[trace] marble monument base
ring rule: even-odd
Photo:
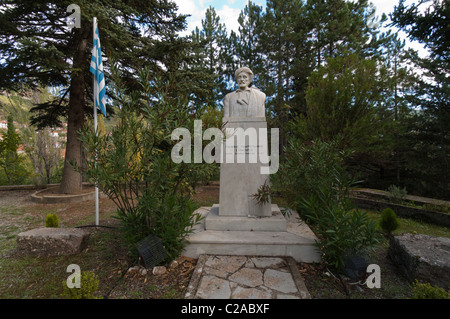
[[[280,231],[282,232],[287,230],[287,224],[286,220],[276,205],[272,205],[272,215],[269,217],[256,217],[248,216],[250,217],[236,216],[221,216],[219,213],[219,205],[216,204],[211,207],[210,211],[205,220],[205,229],[220,231]]]
[[[197,258],[202,254],[223,255],[262,256],[279,257],[288,256],[292,257],[298,262],[320,262],[320,253],[315,244],[317,238],[307,225],[299,222],[297,213],[293,212],[288,216],[284,216],[276,204],[272,204],[272,217],[258,217],[254,218],[235,216],[218,216],[219,205],[199,208],[196,212],[202,214],[204,218],[200,224],[196,225],[192,234],[187,237],[187,243],[183,252],[184,257]]]
[[[268,164],[263,164],[261,155],[266,154],[268,149],[267,132],[267,124],[265,118],[227,119],[224,118],[223,121],[227,137],[223,144],[224,160],[220,165],[220,191],[219,198],[220,210],[219,212],[220,216],[265,217],[270,217],[272,213],[270,202],[265,204],[261,205],[252,197],[257,194],[260,187],[266,184],[270,185],[269,174],[261,174],[261,167],[268,167]]]

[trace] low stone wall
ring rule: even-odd
[[[89,192],[89,193],[70,195],[72,194],[59,195],[41,194],[49,190],[49,188],[42,190],[36,192],[31,195],[32,202],[43,203],[69,203],[95,199],[95,192]]]
[[[410,218],[420,220],[425,222],[443,226],[450,227],[450,214],[428,211],[422,209],[386,202],[381,200],[377,200],[365,198],[352,197],[353,200],[358,207],[362,209],[366,209],[377,210],[381,211],[386,208],[391,208],[398,216]]]
[[[4,185],[0,186],[0,191],[12,191],[31,190],[38,190],[56,187],[60,185],[61,184],[55,183],[57,184],[37,185]],[[82,185],[85,186],[92,186],[95,185],[89,182],[83,182]]]
[[[356,197],[360,197],[358,195],[369,198],[374,199],[380,199],[388,202],[389,196],[389,192],[375,189],[361,188],[356,188],[351,191]],[[450,202],[448,201],[431,198],[424,197],[412,195],[407,195],[404,197],[404,201],[412,202],[424,205],[425,204],[448,206],[450,209]]]
[[[44,189],[48,187],[58,186],[60,184],[51,184],[43,186],[35,185],[4,185],[0,186],[0,191],[14,191],[31,190],[35,190]]]

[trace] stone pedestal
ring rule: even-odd
[[[209,230],[218,231],[273,231],[284,232],[287,228],[287,224],[286,220],[279,210],[277,205],[272,205],[271,210],[271,216],[267,217],[227,216],[222,216],[219,214],[220,210],[220,205],[214,204],[211,209],[205,220],[205,228]]]
[[[219,202],[220,206],[219,213],[220,216],[263,217],[270,217],[272,213],[270,200],[267,204],[260,205],[252,196],[257,193],[259,187],[263,186],[264,184],[269,185],[269,174],[261,174],[261,168],[267,166],[268,162],[264,163],[268,152],[267,125],[265,118],[246,118],[240,119],[224,118],[225,138],[222,149],[223,155],[223,161],[220,168],[220,197]]]

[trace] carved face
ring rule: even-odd
[[[239,73],[236,79],[238,84],[241,89],[243,89],[247,88],[250,84],[252,79],[251,80],[251,75],[246,72],[243,72]]]

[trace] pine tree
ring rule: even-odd
[[[311,140],[318,138],[324,141],[330,141],[337,136],[342,136],[342,148],[357,150],[366,149],[370,144],[374,132],[378,131],[377,125],[381,121],[377,116],[377,104],[380,98],[378,90],[377,71],[376,60],[361,59],[354,53],[341,57],[329,58],[326,65],[319,68],[319,70],[312,73],[309,82],[306,97],[308,108],[306,120],[306,125],[303,129],[304,139]]]
[[[424,44],[430,55],[426,57],[413,56],[411,60],[422,70],[423,75],[417,82],[408,98],[411,107],[417,110],[409,122],[408,131],[405,136],[408,151],[406,155],[409,159],[405,166],[405,171],[409,172],[407,186],[409,191],[424,195],[449,199],[448,191],[450,176],[450,161],[448,157],[450,150],[450,79],[447,74],[450,67],[450,37],[448,20],[450,15],[450,6],[448,1],[441,1],[437,0],[420,2],[409,6],[405,6],[404,0],[400,0],[391,16],[394,25],[407,33],[409,38]]]
[[[262,7],[250,1],[249,1],[238,17],[239,29],[239,35],[235,38],[236,43],[238,59],[240,67],[244,66],[251,67],[255,75],[256,81],[261,71],[262,61],[262,56],[261,52],[263,48],[263,44],[261,42],[261,36],[263,32],[262,27]]]
[[[385,44],[386,51],[382,60],[384,64],[381,75],[383,78],[382,82],[386,85],[381,90],[385,106],[392,114],[391,118],[392,122],[393,151],[392,160],[386,163],[385,167],[380,167],[380,169],[386,172],[385,180],[383,184],[375,185],[379,188],[386,188],[391,184],[399,185],[403,183],[402,170],[403,165],[409,159],[404,155],[408,153],[407,146],[407,142],[404,137],[407,129],[407,124],[412,112],[408,104],[408,96],[413,85],[417,82],[417,78],[414,74],[408,59],[413,52],[405,49],[405,40],[401,40],[395,32]],[[390,170],[394,173],[390,177],[389,167],[394,167]]]
[[[0,166],[4,175],[7,184],[12,185],[19,184],[23,182],[27,174],[24,167],[23,159],[17,152],[21,142],[20,135],[16,132],[16,128],[13,121],[13,118],[10,114],[7,119],[7,132],[2,134],[2,139],[0,142]]]
[[[0,56],[4,61],[0,70],[0,89],[14,89],[22,82],[32,87],[37,85],[61,87],[65,89],[60,98],[54,101],[37,105],[34,109],[32,123],[42,127],[55,127],[61,124],[61,118],[67,118],[68,128],[64,170],[60,188],[61,193],[72,193],[81,189],[81,176],[68,162],[82,163],[81,144],[78,138],[78,132],[85,122],[85,117],[92,109],[87,100],[92,96],[92,76],[89,71],[89,64],[92,45],[92,18],[97,16],[102,47],[108,58],[117,60],[124,69],[124,79],[130,88],[136,87],[136,73],[146,64],[151,65],[155,73],[165,73],[165,66],[172,58],[167,52],[167,43],[173,40],[175,32],[182,30],[185,26],[185,16],[176,15],[176,4],[163,0],[149,1],[119,1],[107,2],[95,0],[76,2],[80,6],[81,20],[81,27],[71,29],[66,26],[67,7],[72,1],[18,1],[4,0],[0,14]],[[109,68],[106,63],[107,73]]]
[[[279,0],[269,0],[265,12],[251,2],[242,11],[238,20],[241,26],[237,47],[238,61],[252,61],[257,85],[268,95],[267,106],[270,125],[282,128],[280,139],[282,145],[280,149],[286,146],[287,137],[290,133],[290,123],[300,115],[306,115],[306,103],[305,94],[311,72],[326,64],[327,59],[344,55],[349,52],[356,53],[362,57],[374,57],[380,54],[380,47],[385,39],[384,35],[379,36],[379,25],[373,23],[374,9],[369,6],[367,1],[349,2],[341,0],[333,0],[329,1],[313,0],[304,1],[296,0],[283,1]],[[384,22],[384,16],[379,23]]]
[[[280,133],[280,137],[281,151],[287,143],[287,124],[290,118],[291,101],[293,84],[293,77],[291,72],[295,56],[294,46],[295,48],[294,38],[296,34],[294,28],[296,19],[302,19],[301,11],[302,5],[301,1],[295,0],[285,1],[275,0],[267,1],[267,7],[263,17],[261,38],[263,58],[264,63],[262,68],[264,71],[260,76],[259,82],[262,88],[268,96],[267,104],[270,126],[281,128]]]
[[[227,92],[227,79],[226,64],[227,56],[232,56],[228,50],[229,46],[225,24],[220,22],[220,18],[217,14],[214,8],[210,6],[206,9],[205,17],[202,21],[202,29],[196,28],[192,33],[191,37],[193,44],[196,49],[195,54],[197,58],[197,67],[200,72],[210,75],[204,78],[208,82],[201,83],[203,87],[207,88],[204,92],[201,100],[205,106],[211,106],[218,107]]]

